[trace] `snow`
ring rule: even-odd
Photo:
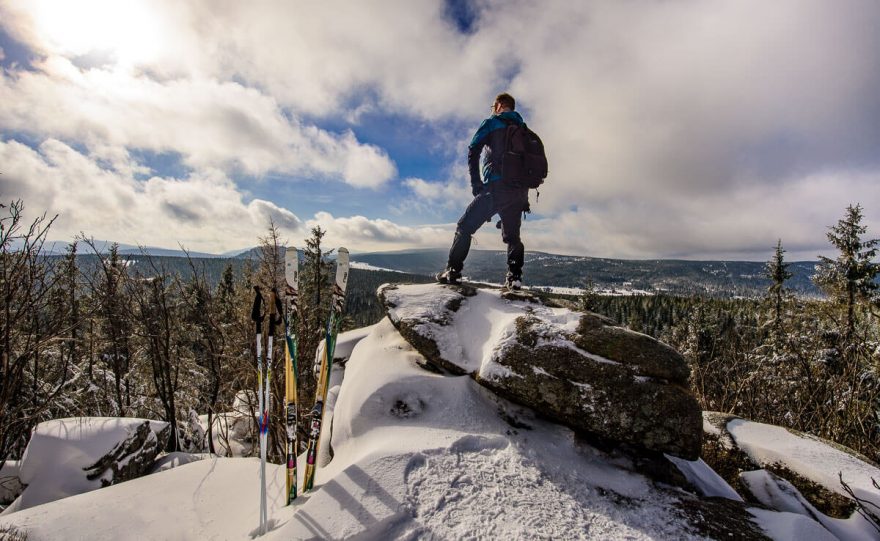
[[[498,403],[466,376],[450,377],[427,372],[418,366],[419,356],[386,320],[357,345],[348,363],[335,413],[332,462],[318,473],[317,483],[330,487],[333,497],[319,490],[297,511],[311,518],[307,521],[295,521],[282,529],[289,539],[318,535],[365,536],[378,539],[434,537],[440,539],[479,537],[607,539],[692,538],[672,521],[660,525],[650,512],[642,516],[625,512],[595,488],[599,486],[614,493],[641,500],[659,514],[668,515],[670,502],[662,494],[654,493],[647,480],[635,474],[621,475],[619,470],[572,443],[572,432],[547,422],[529,419],[535,430],[514,434],[497,413]]]
[[[807,502],[800,492],[789,482],[783,479],[777,478],[764,469],[741,473],[741,479],[758,501],[774,509],[786,512],[796,513],[815,517],[817,512],[813,506]]]
[[[722,431],[712,423],[706,418],[705,412],[704,411],[703,420],[703,429],[704,433],[716,436],[721,436]]]
[[[614,362],[585,352],[561,336],[559,332],[575,332],[583,314],[564,308],[553,308],[528,302],[503,299],[499,290],[478,289],[475,296],[463,298],[458,310],[454,313],[446,308],[449,302],[461,298],[461,294],[455,289],[443,287],[433,284],[399,286],[394,290],[386,290],[386,298],[397,306],[389,311],[389,317],[396,321],[404,319],[423,320],[416,327],[416,331],[434,340],[442,357],[456,364],[468,373],[477,373],[484,379],[513,376],[509,369],[496,362],[500,352],[515,343],[517,318],[527,315],[537,320],[535,328],[538,333],[549,338],[542,338],[542,345],[551,344],[572,349],[603,362]]]
[[[177,468],[19,512],[10,517],[11,522],[29,531],[28,541],[70,539],[115,540],[160,539],[247,539],[258,525],[259,486],[258,481],[259,458],[237,459],[216,458],[193,463]],[[270,497],[276,495],[272,508],[278,510],[284,485],[283,468],[275,467],[269,485]]]
[[[763,465],[779,465],[838,494],[846,495],[839,478],[840,473],[856,496],[880,507],[880,490],[873,486],[872,479],[880,480],[880,469],[848,453],[838,449],[814,437],[796,434],[781,427],[739,419],[734,419],[727,424],[727,428],[739,448],[747,453],[757,463]],[[814,517],[839,540],[852,541],[880,538],[880,533],[863,517],[857,513],[847,519],[836,519],[824,515],[803,499],[794,487],[784,480],[774,481],[765,470],[743,473],[743,481],[754,489],[759,500],[766,504],[780,505],[784,509]]]
[[[694,461],[690,461],[670,455],[663,455],[669,460],[674,463],[679,470],[683,473],[688,481],[693,484],[702,495],[708,497],[721,497],[738,501],[744,501],[728,483],[701,459]]]
[[[816,522],[800,514],[775,512],[751,507],[749,511],[756,517],[757,521],[767,535],[776,540],[788,539],[795,541],[805,540],[814,541],[838,541],[836,537]],[[873,538],[869,536],[861,539],[868,540]]]
[[[386,319],[375,326],[340,335],[335,355],[349,358],[334,369],[326,408],[333,437],[323,438],[315,489],[284,507],[285,467],[271,464],[267,467],[269,531],[261,540],[312,539],[512,539],[701,540],[682,522],[676,489],[662,488],[634,471],[628,458],[602,452],[577,439],[569,429],[540,418],[534,412],[502,400],[466,376],[444,376],[420,368],[424,360]],[[27,531],[29,541],[64,539],[116,540],[153,539],[256,539],[259,523],[259,459],[225,458],[180,453],[164,457],[152,475],[1,516],[0,527],[12,526]],[[451,325],[432,327],[448,348],[459,348],[464,366],[486,371],[499,344],[503,344],[522,308],[489,291],[466,299]],[[783,461],[826,481],[837,467],[844,469],[859,494],[874,497],[858,477],[876,473],[821,442],[801,437],[789,438],[764,425],[735,421],[730,428],[739,445],[763,460]],[[75,476],[70,471],[106,445],[101,431],[61,420],[40,430],[27,458],[42,467],[22,476],[50,474],[43,486],[62,485]],[[800,512],[783,513],[752,508],[756,521],[774,540],[870,539],[871,531],[856,519],[828,523],[834,534]],[[670,457],[703,495],[739,499],[735,492],[701,460],[690,462]],[[570,327],[576,319],[569,311],[533,306],[534,317]],[[796,498],[758,472],[749,479],[766,487],[767,497],[782,498],[797,512]],[[433,285],[434,295],[425,292],[419,302],[442,318],[444,302]],[[122,425],[129,420],[106,419],[106,427]],[[299,456],[299,472],[304,470],[304,456]]]
[[[629,285],[624,285],[620,288],[597,288],[592,290],[591,293],[598,296],[651,296],[655,294],[651,291],[634,289]],[[556,294],[577,296],[581,296],[587,292],[586,288],[572,287],[546,286],[535,285],[528,289],[545,291]]]
[[[880,481],[880,470],[852,455],[837,449],[818,439],[793,433],[782,427],[738,419],[734,419],[727,424],[727,429],[735,440],[739,448],[747,452],[754,461],[762,465],[778,463],[793,471],[842,495],[846,494],[839,482],[838,472],[842,473],[844,481],[852,488],[856,496],[880,506],[880,491],[872,486],[871,477]]]
[[[368,263],[356,261],[350,261],[350,267],[356,269],[372,271],[380,271],[400,273],[404,273],[404,271],[381,267],[375,266]]]
[[[399,290],[405,288],[407,292],[408,301],[405,306],[392,307],[388,311],[388,316],[395,321],[419,316],[423,314],[435,314],[442,318],[444,314],[448,314],[446,306],[449,302],[459,297],[459,293],[451,289],[439,288],[434,284],[427,284],[423,285],[398,286]],[[386,295],[393,305],[397,295],[397,289],[386,289]]]

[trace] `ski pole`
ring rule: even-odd
[[[261,463],[260,468],[260,531],[261,535],[265,534],[267,521],[265,463],[265,444],[263,434],[263,429],[265,418],[263,387],[262,331],[264,316],[261,309],[263,300],[259,286],[254,286],[255,295],[251,317],[255,324],[257,366],[259,421],[258,430]]]

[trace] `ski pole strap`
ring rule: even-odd
[[[259,286],[254,286],[255,296],[251,316],[252,321],[254,321],[257,335],[261,333],[264,316],[261,309],[263,300]]]

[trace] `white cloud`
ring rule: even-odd
[[[189,249],[217,252],[254,244],[272,219],[281,230],[283,238],[300,243],[311,227],[319,226],[327,231],[327,245],[343,245],[361,251],[401,249],[414,246],[447,248],[452,239],[455,224],[404,226],[385,219],[371,219],[361,216],[337,217],[322,211],[304,224],[295,214],[268,201],[256,199],[246,203],[244,196],[220,171],[205,171],[185,179],[151,178],[139,181],[131,174],[141,168],[123,152],[112,153],[116,165],[109,165],[105,158],[86,155],[57,140],[48,140],[35,150],[14,141],[0,143],[0,161],[4,166],[0,189],[9,198],[23,198],[31,214],[61,214],[53,229],[52,238],[69,238],[80,232],[99,238],[118,239],[141,244],[173,247],[178,241]],[[656,251],[650,231],[664,239],[668,256],[695,258],[718,257],[768,259],[776,239],[782,237],[789,260],[814,258],[817,253],[830,253],[824,234],[843,215],[848,193],[876,194],[861,203],[868,208],[880,208],[880,196],[874,188],[880,180],[880,176],[855,172],[848,175],[816,175],[791,182],[802,188],[792,196],[788,186],[754,186],[730,199],[720,195],[712,200],[707,212],[705,200],[687,202],[665,201],[643,202],[644,207],[634,212],[631,204],[622,202],[601,208],[587,208],[564,211],[543,219],[530,218],[523,221],[522,237],[528,249],[574,254],[609,254],[634,258],[653,257]],[[475,249],[504,249],[498,230],[488,223],[476,234]],[[410,178],[411,187],[422,196],[439,200],[450,187]],[[880,229],[877,219],[865,221],[873,237]],[[780,198],[788,202],[781,211],[776,205]],[[658,214],[669,218],[656,220]]]
[[[256,224],[266,224],[273,223],[278,227],[280,231],[286,231],[290,232],[299,231],[303,229],[301,221],[295,214],[288,210],[280,207],[269,201],[255,199],[248,205],[248,209],[252,222]]]
[[[363,187],[374,188],[379,186],[396,175],[396,169],[382,149],[372,145],[365,145],[358,143],[353,133],[349,130],[340,141],[341,150],[340,154],[344,157],[343,177],[347,183],[357,187]]]
[[[110,47],[130,61],[124,64],[170,78],[186,74],[226,80],[239,79],[272,95],[284,106],[309,115],[338,116],[354,94],[373,89],[384,108],[419,112],[419,116],[436,119],[452,113],[465,114],[492,94],[506,64],[495,61],[501,53],[493,42],[479,36],[463,37],[443,15],[444,3],[439,0],[424,2],[322,2],[305,5],[278,0],[267,0],[243,4],[235,2],[156,0],[127,2],[123,8],[111,0],[85,0],[72,7],[62,0],[8,0],[0,8],[3,17],[14,22],[16,37],[44,53],[71,57]],[[135,46],[140,43],[152,44],[149,49]]]
[[[306,225],[310,229],[317,226],[326,231],[326,241],[328,246],[343,246],[360,251],[377,251],[401,249],[414,246],[425,247],[439,247],[451,242],[454,226],[450,225],[413,227],[400,225],[385,219],[369,219],[363,216],[336,217],[326,212],[318,212],[312,220],[307,221]]]
[[[867,209],[880,209],[880,193],[876,190],[880,174],[850,171],[800,177],[778,185],[754,184],[732,193],[727,192],[680,200],[673,194],[637,202],[621,199],[546,214],[543,219],[523,222],[523,237],[528,249],[570,254],[602,256],[613,254],[618,257],[641,259],[659,256],[692,259],[711,259],[715,258],[769,260],[777,239],[782,239],[789,260],[814,260],[817,254],[828,254],[834,252],[826,238],[827,228],[843,217],[846,206],[859,202]],[[875,213],[864,220],[871,238],[880,237],[880,220]],[[533,209],[544,212],[543,203],[533,204]],[[852,194],[859,194],[859,200],[853,199]]]
[[[0,109],[0,123],[7,129],[43,136],[83,142],[90,146],[108,146],[180,153],[187,164],[194,168],[220,167],[253,175],[261,175],[271,171],[289,174],[308,174],[337,178],[358,187],[378,187],[390,180],[397,172],[387,153],[374,146],[360,144],[350,132],[340,136],[286,118],[273,98],[232,82],[222,83],[211,80],[180,80],[160,82],[118,70],[80,70],[65,59],[53,56],[41,65],[42,71],[0,75],[0,100],[9,105]]]
[[[468,135],[458,131],[466,118],[476,127],[494,93],[510,89],[531,126],[544,138],[550,160],[550,177],[534,210],[544,220],[525,223],[533,232],[530,248],[603,256],[648,257],[751,253],[781,237],[807,252],[825,242],[824,232],[851,202],[862,202],[870,231],[876,231],[880,209],[873,182],[880,176],[880,67],[874,59],[880,46],[880,9],[873,0],[788,0],[721,3],[696,0],[560,2],[482,0],[473,34],[463,35],[443,15],[443,2],[325,2],[306,5],[270,0],[254,3],[155,0],[142,18],[119,12],[113,25],[99,24],[120,10],[96,0],[82,3],[65,18],[31,18],[34,10],[65,12],[50,0],[0,0],[4,29],[48,58],[37,72],[7,71],[0,82],[0,126],[85,144],[92,158],[105,154],[118,173],[132,161],[112,154],[125,147],[178,152],[192,168],[339,179],[359,188],[394,188],[395,164],[382,148],[360,142],[339,123],[330,132],[317,126],[324,121],[356,123],[363,114],[426,120],[450,132],[446,141],[411,141],[412,146],[462,149]],[[437,220],[462,210],[470,197],[465,174],[410,172],[441,181],[407,180],[390,197],[389,208]],[[376,235],[391,243],[426,242],[425,235],[405,235],[377,225]],[[163,38],[142,49],[125,40],[157,29]],[[94,57],[102,43],[116,43],[116,55]]]
[[[375,91],[383,108],[408,111],[427,118],[437,119],[451,114],[465,114],[491,94],[501,68],[493,63],[499,53],[491,42],[486,42],[478,36],[467,38],[457,33],[452,24],[442,18],[443,2],[436,0],[425,2],[330,2],[312,3],[307,7],[282,1],[270,1],[247,5],[231,2],[219,6],[214,2],[196,3],[190,7],[192,20],[210,17],[216,24],[195,28],[201,41],[216,49],[236,52],[218,59],[206,56],[201,59],[204,68],[225,77],[234,73],[266,89],[283,103],[297,110],[320,116],[335,115],[338,109],[345,106],[353,94],[368,90]],[[267,49],[278,54],[266,54]]]
[[[257,199],[246,202],[243,194],[222,173],[215,171],[196,173],[185,179],[151,178],[140,181],[130,174],[139,167],[134,163],[117,169],[92,156],[84,154],[59,141],[51,139],[46,141],[36,150],[14,141],[0,142],[0,161],[3,165],[0,188],[5,197],[22,199],[33,216],[47,210],[49,215],[59,214],[50,237],[69,239],[81,232],[94,237],[155,246],[174,247],[177,242],[192,250],[223,252],[231,246],[240,247],[253,245],[264,232],[271,217],[286,236],[303,234],[302,222],[292,213],[270,202]]]
[[[420,212],[436,212],[437,208],[457,210],[462,211],[472,199],[469,183],[459,179],[448,180],[443,182],[431,182],[418,178],[408,178],[403,181],[403,185],[412,191],[413,196],[403,202],[406,207],[415,209]]]
[[[369,219],[363,216],[337,217],[321,211],[305,223],[291,211],[266,200],[254,199],[247,201],[244,194],[219,170],[203,170],[184,179],[154,177],[142,180],[132,174],[142,169],[123,149],[105,150],[104,155],[114,155],[112,166],[106,159],[83,153],[58,140],[50,139],[41,144],[36,150],[15,141],[0,142],[0,161],[3,165],[3,174],[0,178],[0,193],[9,198],[23,200],[30,218],[45,212],[50,216],[59,215],[51,230],[50,238],[68,240],[81,233],[89,237],[123,241],[129,243],[174,248],[178,242],[190,250],[220,253],[234,247],[252,246],[264,234],[271,220],[278,226],[283,240],[300,244],[312,227],[319,226],[327,231],[326,242],[334,246],[346,245],[359,251],[399,249],[414,245],[442,247],[451,241],[453,225],[405,227],[385,219]]]

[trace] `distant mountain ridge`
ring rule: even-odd
[[[766,263],[746,261],[700,261],[657,259],[649,260],[629,260],[561,255],[542,252],[526,252],[524,276],[527,285],[552,288],[585,289],[591,287],[600,293],[627,292],[667,293],[681,295],[703,295],[719,297],[757,297],[765,294],[770,283],[765,270]],[[384,269],[416,275],[432,276],[446,267],[447,251],[442,249],[413,249],[392,252],[354,253],[351,262],[363,264],[365,271]],[[467,280],[492,283],[503,283],[506,266],[506,252],[494,250],[471,250],[463,272]],[[788,289],[801,296],[819,297],[823,295],[811,280],[817,262],[812,261],[789,262],[789,270],[794,275],[785,283]],[[136,246],[119,244],[119,254],[137,259],[146,256],[173,260],[187,257],[183,250]],[[213,260],[212,267],[231,260],[238,267],[242,262],[259,258],[259,247],[218,254],[189,252],[190,258]],[[64,255],[67,243],[47,242],[44,247],[44,255]],[[101,253],[109,251],[111,241],[94,241]],[[79,254],[89,254],[88,250],[81,246]]]
[[[255,248],[235,250],[219,254],[178,249],[144,246],[121,243],[117,243],[119,255],[144,255],[156,257],[187,257],[188,253],[190,257],[202,259],[215,258],[220,259],[238,257],[246,253],[256,250]],[[65,255],[70,242],[57,241],[47,241],[43,246],[42,255]],[[114,241],[91,239],[99,253],[104,254],[109,253]],[[78,241],[78,253],[88,253],[92,250],[86,246],[84,242]]]
[[[766,263],[742,261],[628,260],[559,255],[540,252],[526,252],[524,277],[528,285],[569,288],[586,288],[590,285],[600,291],[627,291],[666,292],[676,294],[704,294],[714,296],[740,296],[751,297],[763,295],[770,283],[765,270]],[[432,275],[445,267],[447,255],[446,250],[417,250],[419,251],[358,254],[352,256],[352,260],[376,267],[416,274]],[[474,250],[468,256],[463,273],[468,280],[501,283],[506,270],[506,253],[502,251]],[[794,275],[786,284],[789,289],[801,295],[820,296],[820,292],[809,278],[814,274],[816,262],[790,262],[789,270]]]

